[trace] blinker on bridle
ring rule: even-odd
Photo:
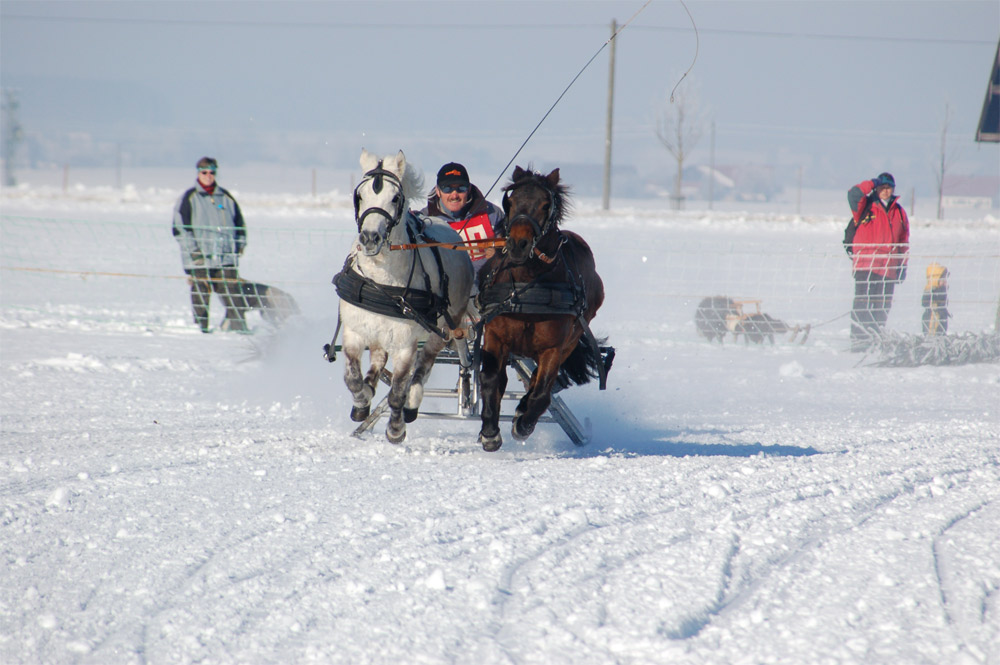
[[[383,168],[383,160],[379,160],[375,168],[365,173],[361,181],[354,191],[354,198],[355,218],[359,233],[368,214],[380,214],[388,219],[387,235],[401,219],[404,211],[405,199],[402,195],[402,184],[399,178],[393,173]],[[389,179],[395,184],[399,191],[394,212],[392,213],[378,206],[367,207],[362,213],[360,209],[361,199],[360,189],[366,182],[371,181],[373,193],[378,194],[383,190],[385,179]]]

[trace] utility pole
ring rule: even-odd
[[[2,138],[3,186],[12,187],[16,185],[16,178],[14,172],[14,163],[18,146],[23,141],[23,130],[17,118],[17,112],[20,107],[15,90],[10,89],[2,89],[2,107],[3,115]]]
[[[945,118],[941,133],[940,162],[940,169],[937,175],[938,187],[938,195],[937,218],[939,220],[943,219],[943,193],[947,167],[946,158],[946,139],[950,117],[949,106],[946,102],[945,111]]]
[[[608,90],[607,98],[606,133],[604,163],[604,175],[602,205],[602,210],[609,210],[611,181],[612,137],[615,60],[616,41],[615,36],[617,29],[617,21],[612,18],[611,25]]]
[[[710,164],[709,185],[708,196],[709,200],[708,205],[708,209],[712,211],[714,198],[714,186],[716,177],[715,164],[715,123],[713,119],[711,126],[710,157]]]
[[[800,164],[798,171],[797,196],[796,210],[796,214],[801,215],[802,186],[803,168]]]

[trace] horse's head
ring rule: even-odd
[[[530,259],[539,243],[557,232],[558,222],[563,218],[567,205],[566,197],[567,187],[559,183],[559,169],[554,170],[546,176],[533,171],[515,167],[511,182],[504,187],[503,207],[506,217],[504,232],[506,238],[504,250],[513,264],[522,264]]]
[[[355,220],[358,227],[358,248],[367,256],[378,255],[387,244],[387,240],[394,227],[399,224],[406,210],[406,201],[413,193],[413,177],[407,168],[405,156],[401,150],[394,156],[377,157],[363,148],[360,161],[364,174],[354,193]]]

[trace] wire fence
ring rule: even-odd
[[[846,343],[854,284],[849,260],[839,243],[839,230],[834,222],[803,224],[692,215],[661,219],[657,213],[613,215],[586,212],[566,226],[584,236],[593,247],[608,297],[595,322],[595,332],[646,331],[654,339],[692,342],[698,340],[693,315],[704,297],[723,296],[738,300],[746,313],[763,312],[790,325],[811,326],[810,342]],[[0,235],[3,316],[33,322],[74,320],[96,325],[137,326],[145,328],[192,327],[188,289],[169,223],[111,219],[91,220],[3,214]],[[994,228],[939,229],[913,228],[907,280],[897,288],[888,326],[903,333],[920,333],[925,270],[933,262],[949,269],[949,332],[985,332],[995,329],[1000,301],[1000,245]],[[335,320],[337,300],[330,278],[340,269],[357,231],[347,209],[320,217],[294,215],[248,226],[250,242],[239,267],[242,278],[275,286],[293,295],[306,319]],[[221,307],[214,306],[213,318],[221,317]]]

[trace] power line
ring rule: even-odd
[[[932,37],[903,37],[886,35],[831,34],[792,32],[703,28],[699,31],[706,34],[715,34],[739,36],[818,39],[870,42],[874,39],[880,42],[951,44],[956,45],[993,45],[993,40],[955,39]],[[689,28],[666,26],[636,26],[636,31],[657,31],[690,32]]]
[[[508,23],[375,23],[312,21],[262,21],[223,19],[156,19],[76,16],[47,16],[20,14],[5,14],[2,19],[32,21],[204,27],[316,29],[356,30],[363,29],[447,30],[489,30],[512,31],[539,30],[603,30],[607,25],[575,23],[538,23],[530,24]],[[993,40],[985,40],[931,37],[907,37],[884,35],[833,34],[750,30],[699,28],[700,33],[734,36],[778,38],[795,38],[869,42],[873,39],[883,42],[977,46],[994,44]],[[691,33],[691,27],[635,25],[634,30],[641,31]]]

